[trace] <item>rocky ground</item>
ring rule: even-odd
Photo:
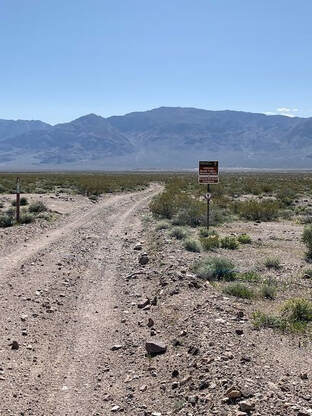
[[[200,415],[312,415],[311,372],[311,344],[306,339],[265,330],[255,331],[251,321],[251,312],[257,308],[271,308],[269,301],[252,302],[224,296],[219,287],[197,278],[191,271],[193,261],[207,255],[187,252],[179,241],[169,237],[168,230],[155,231],[155,223],[149,215],[148,203],[160,188],[154,184],[146,191],[105,197],[95,204],[82,198],[74,211],[43,227],[37,223],[0,231],[1,250],[0,285],[2,295],[0,321],[1,334],[0,349],[0,415],[49,416],[101,416],[120,413],[131,416]],[[263,225],[237,223],[223,226],[220,232],[226,234],[248,230],[254,241],[253,245],[233,251],[219,249],[217,255],[225,255],[236,261],[239,267],[246,270],[255,265],[261,269],[263,258],[273,250],[282,256],[283,268],[289,282],[304,265],[300,243],[292,243],[301,231],[296,225],[285,224],[285,234],[280,224]],[[277,270],[275,278],[282,278],[283,273]],[[309,285],[299,290],[310,291]]]

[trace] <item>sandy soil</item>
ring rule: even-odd
[[[209,416],[213,415],[224,416],[307,416],[312,415],[312,375],[311,342],[303,337],[276,333],[269,329],[255,331],[250,318],[255,309],[268,310],[294,293],[310,294],[311,282],[297,278],[306,264],[303,258],[304,247],[300,241],[302,226],[288,222],[258,224],[238,222],[220,227],[219,232],[224,235],[246,232],[251,235],[253,242],[234,251],[219,249],[213,255],[230,257],[242,271],[253,269],[286,284],[280,287],[276,302],[257,300],[253,302],[223,295],[221,287],[199,279],[191,272],[192,263],[208,253],[187,253],[181,242],[170,237],[168,230],[155,231],[156,222],[149,215],[148,202],[161,188],[156,184],[142,192],[106,196],[94,205],[87,198],[77,197],[76,201],[57,200],[57,211],[69,213],[51,223],[41,222],[0,232],[1,339],[0,344],[0,414],[7,416],[104,416],[112,414],[135,416]],[[168,348],[164,354],[152,357],[146,354],[146,341],[164,344]],[[281,258],[282,270],[269,271],[264,268],[264,258],[273,254]],[[147,251],[148,263],[142,266],[138,259]],[[45,196],[48,206],[55,201],[51,196]]]
[[[118,304],[118,285],[117,266],[123,261],[122,244],[128,233],[137,226],[136,213],[142,206],[146,206],[151,197],[159,191],[159,186],[155,185],[143,192],[115,195],[105,198],[95,205],[87,200],[78,204],[69,216],[43,229],[37,224],[9,229],[1,233],[0,285],[2,294],[0,324],[2,336],[0,346],[1,366],[1,415],[92,415],[96,406],[102,406],[102,392],[98,391],[98,386],[105,372],[111,347],[120,324],[116,319],[114,306]],[[17,341],[19,349],[12,349],[12,341]],[[101,383],[109,388],[109,377]]]

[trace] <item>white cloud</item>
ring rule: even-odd
[[[293,114],[299,111],[297,108],[279,107],[281,108],[277,108],[277,114],[290,117],[294,117],[297,115]]]

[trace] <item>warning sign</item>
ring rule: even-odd
[[[199,161],[199,165],[198,182],[202,184],[215,184],[219,183],[218,161]]]

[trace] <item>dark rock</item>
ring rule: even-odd
[[[146,342],[145,346],[147,353],[153,355],[165,353],[167,350],[167,346],[163,342],[151,340]]]

